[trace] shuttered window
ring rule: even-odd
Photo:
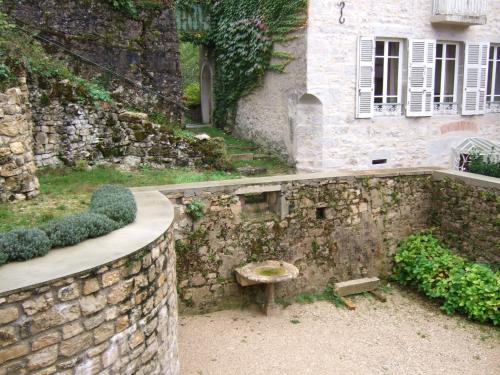
[[[490,46],[489,56],[488,71],[488,77],[486,98],[487,106],[489,111],[500,112],[500,46]]]
[[[488,69],[488,61],[489,43],[483,42],[466,42],[465,47],[464,75],[462,105],[462,115],[469,115],[482,114],[485,112]]]
[[[375,41],[373,37],[360,37],[358,44],[358,56],[357,79],[356,106],[356,118],[371,118],[373,115],[373,105],[374,83],[373,84],[374,55]]]
[[[434,114],[456,114],[458,109],[457,104],[457,86],[458,76],[459,54],[459,45],[456,43],[448,43],[438,42],[436,46],[435,72],[434,87]]]
[[[411,117],[414,116],[431,116],[433,112],[434,78],[434,71],[436,43],[434,40],[422,39],[409,40],[408,49],[408,84],[406,110],[406,115]]]

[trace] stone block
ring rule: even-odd
[[[18,308],[14,306],[10,306],[10,307],[0,309],[0,324],[6,324],[11,322],[17,320],[19,316],[19,312]]]
[[[31,354],[29,357],[27,368],[31,371],[43,368],[52,365],[56,361],[58,354],[58,349],[57,345],[53,345],[44,349]]]
[[[98,280],[96,279],[98,278],[92,278],[84,281],[83,292],[84,295],[92,294],[100,289]]]
[[[36,351],[57,343],[61,340],[61,335],[58,331],[54,331],[45,334],[33,340],[31,345],[32,351]]]
[[[28,344],[24,343],[16,345],[7,347],[8,348],[2,349],[0,351],[0,365],[8,361],[24,356],[29,353],[29,348]]]
[[[75,355],[90,347],[93,343],[92,334],[87,332],[69,339],[61,342],[59,351],[61,356],[66,357],[70,357]]]
[[[371,278],[365,278],[336,283],[335,284],[334,289],[336,294],[341,297],[353,294],[357,294],[369,291],[378,288],[380,284],[380,280],[376,276]]]
[[[80,298],[80,303],[82,314],[86,316],[97,312],[103,309],[106,305],[106,297],[103,295],[91,295],[84,297]]]

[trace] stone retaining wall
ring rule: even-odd
[[[178,287],[180,299],[183,309],[199,311],[209,310],[260,298],[258,287],[240,288],[234,280],[234,267],[253,261],[276,259],[291,262],[299,268],[301,274],[297,280],[282,285],[277,291],[280,297],[291,296],[304,292],[322,290],[330,280],[341,281],[368,276],[384,276],[390,271],[392,257],[399,241],[411,234],[426,228],[431,207],[431,171],[418,171],[405,174],[401,173],[373,176],[353,176],[318,178],[301,176],[294,181],[294,176],[282,181],[259,183],[255,180],[255,185],[242,185],[238,180],[220,187],[190,188],[184,191],[166,189],[163,193],[177,203],[176,235]],[[191,202],[201,202],[204,207],[204,216],[195,222],[186,214]]]
[[[35,166],[32,148],[32,139],[31,135],[32,127],[32,123],[31,112],[28,105],[28,93],[24,76],[20,79],[24,83],[21,87],[8,89],[5,93],[0,93],[0,202],[5,201],[22,200],[36,196],[38,192],[39,185],[38,180],[35,175]]]
[[[496,264],[500,264],[500,179],[491,178],[465,173],[459,173],[454,176],[436,174],[439,179],[434,183],[433,197],[432,224],[438,228],[436,232],[440,239],[458,253],[465,256],[474,261]]]
[[[64,163],[71,165],[82,159],[91,163],[103,160],[119,164],[123,163],[133,166],[144,164],[159,168],[196,166],[200,167],[217,166],[223,163],[225,145],[217,139],[201,140],[179,136],[169,127],[153,123],[145,113],[125,111],[120,103],[83,104],[79,103],[77,90],[67,81],[30,82],[30,101],[32,106],[34,127],[33,131],[34,145],[34,155],[37,166],[50,166]]]
[[[175,257],[172,229],[169,230],[147,247],[119,260],[92,270],[82,275],[76,275],[53,282],[0,296],[0,375],[42,374],[77,375],[103,374],[130,375],[148,375],[152,374],[177,375],[179,371],[177,348],[177,307]]]

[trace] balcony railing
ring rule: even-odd
[[[433,0],[433,14],[431,19],[431,23],[457,24],[466,25],[481,25],[486,23],[486,19],[488,4],[488,0]]]

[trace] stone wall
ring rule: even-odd
[[[441,240],[461,255],[465,256],[474,261],[500,265],[500,180],[466,173],[462,173],[457,176],[436,173],[437,181],[434,182],[431,223],[437,227],[436,233]]]
[[[56,82],[52,81],[40,82],[30,82],[30,99],[33,115],[34,156],[37,166],[49,166],[63,163],[73,165],[78,159],[93,162],[105,160],[115,163],[125,163],[132,166],[147,164],[154,167],[175,167],[194,166],[203,167],[224,166],[225,146],[219,139],[202,140],[181,136],[167,126],[152,123],[144,113],[125,111],[121,103],[82,104],[74,87],[66,81]]]
[[[179,106],[181,95],[181,79],[178,52],[178,45],[174,12],[170,0],[161,0],[147,3],[153,6],[138,7],[139,15],[134,18],[121,11],[115,10],[110,6],[110,1],[102,0],[76,1],[34,0],[4,0],[3,9],[21,23],[26,24],[38,31],[42,37],[55,41],[74,53],[103,66],[136,83],[137,87],[110,75],[105,71],[74,57],[51,44],[43,44],[50,53],[66,59],[76,73],[90,79],[100,78],[109,83],[117,99],[147,110],[162,112],[175,119],[179,119],[181,112]]]
[[[301,96],[306,92],[307,66],[306,54],[307,50],[306,35],[305,28],[290,35],[290,41],[276,45],[275,50],[288,53],[294,58],[282,73],[268,72],[262,85],[240,100],[238,104],[235,131],[239,136],[256,142],[261,145],[278,153],[286,160],[293,164],[295,160],[296,149],[294,151],[297,121],[297,105]]]
[[[172,231],[168,230],[165,234],[143,249],[110,264],[103,265],[84,274],[80,274],[0,296],[0,375],[42,374],[79,375],[99,374],[134,375],[148,375],[152,374],[177,375],[179,371],[177,348],[177,307],[175,257]]]
[[[298,279],[279,287],[278,292],[279,297],[291,296],[304,292],[322,290],[330,280],[342,281],[368,276],[384,276],[391,270],[391,259],[399,241],[411,234],[426,228],[431,207],[431,180],[430,171],[413,171],[369,176],[357,175],[334,177],[283,176],[277,178],[234,181],[222,184],[200,184],[182,188],[165,189],[163,193],[177,204],[176,233],[178,288],[181,304],[184,309],[200,311],[241,303],[248,299],[254,302],[260,292],[258,287],[239,288],[234,279],[234,267],[253,261],[272,259],[284,260],[295,264],[301,272]],[[193,223],[186,210],[190,203],[200,201],[204,207],[204,216]]]
[[[20,79],[24,83],[21,87],[8,89],[5,93],[0,93],[0,202],[16,200],[23,200],[27,198],[31,198],[37,195],[39,186],[38,180],[35,175],[35,166],[32,148],[32,120],[28,104],[28,93],[24,76]]]

